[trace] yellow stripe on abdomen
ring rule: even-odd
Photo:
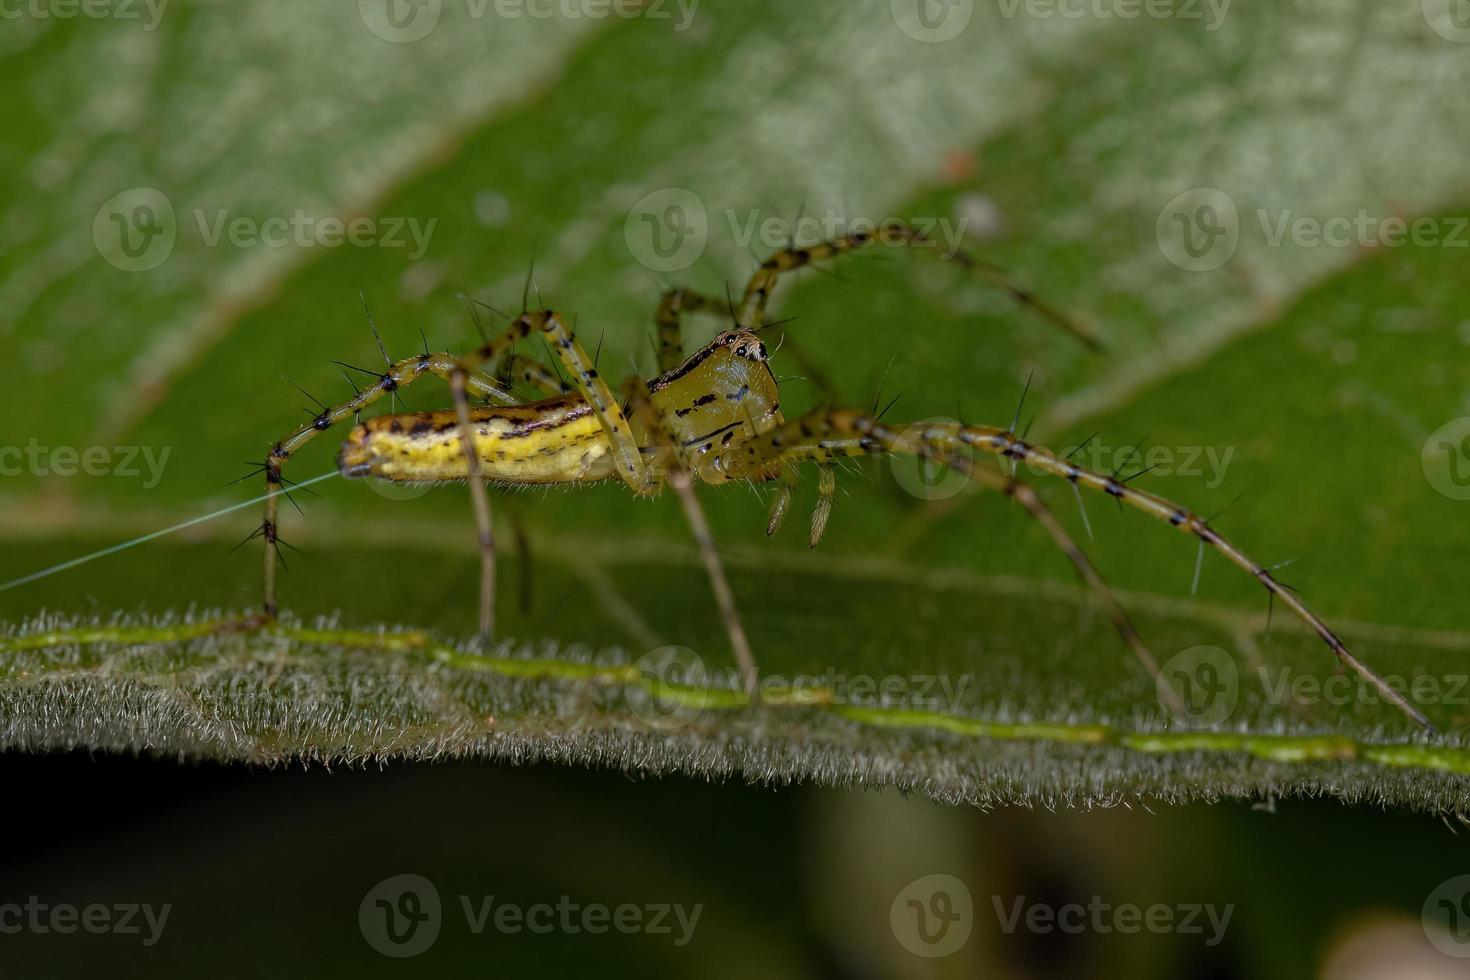
[[[559,398],[522,406],[475,408],[469,413],[482,473],[486,480],[534,484],[551,484],[601,480],[613,475],[610,449],[601,425],[586,403],[578,398]],[[456,412],[448,410],[376,417],[360,424],[351,431],[338,457],[339,470],[347,477],[369,476],[400,483],[467,480],[468,476]]]

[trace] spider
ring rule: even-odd
[[[1156,678],[1157,664],[1103,579],[1033,488],[1017,476],[1021,466],[1115,498],[1191,536],[1239,566],[1313,629],[1335,655],[1422,727],[1431,727],[1425,717],[1359,659],[1299,597],[1190,510],[1023,440],[1013,429],[953,422],[890,424],[870,412],[825,407],[792,419],[784,418],[765,340],[767,304],[781,276],[823,260],[872,245],[927,246],[933,243],[911,226],[893,222],[808,246],[782,248],[759,266],[736,304],[681,288],[666,291],[657,309],[659,375],[651,380],[629,377],[617,398],[561,314],[551,309],[528,311],[513,319],[507,330],[465,357],[430,352],[397,361],[351,399],[327,408],[273,446],[263,465],[269,494],[259,535],[266,541],[263,614],[268,621],[277,615],[278,497],[287,491],[281,468],[308,441],[389,394],[431,374],[449,383],[454,409],[385,415],[357,421],[337,456],[341,475],[401,483],[464,482],[470,487],[481,558],[479,628],[485,636],[494,630],[495,546],[486,486],[577,484],[617,480],[638,496],[656,496],[666,484],[676,492],[700,552],[746,690],[753,693],[759,674],[694,483],[773,482],[777,488],[765,530],[773,535],[787,513],[800,464],[815,464],[819,497],[810,522],[809,543],[815,547],[828,522],[836,486],[833,465],[838,458],[877,454],[907,454],[952,467],[1018,502],[1052,539],[1100,602],[1125,642]],[[1100,346],[1092,334],[1011,280],[1004,272],[961,251],[946,255],[1094,349]],[[728,311],[735,324],[685,358],[681,336],[684,315]],[[515,351],[519,341],[543,337],[573,382]],[[519,403],[504,380],[524,380],[546,397]],[[1014,461],[1011,472],[975,464],[977,452]]]

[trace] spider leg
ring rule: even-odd
[[[515,344],[533,334],[541,334],[577,382],[577,389],[599,420],[611,446],[618,475],[637,493],[648,493],[651,479],[626,418],[590,359],[561,316],[552,310],[525,313],[515,319],[506,331],[460,360],[451,377],[460,439],[467,465],[467,478],[476,519],[481,562],[481,583],[479,618],[481,633],[487,636],[492,633],[494,617],[495,545],[488,495],[480,462],[479,450],[464,388],[471,373],[502,360],[514,358]]]
[[[286,462],[313,438],[345,419],[355,418],[361,411],[385,396],[429,375],[449,381],[461,367],[459,359],[447,353],[424,353],[390,364],[374,384],[357,392],[352,399],[322,409],[321,413],[274,444],[263,465],[268,493],[263,522],[259,530],[266,544],[264,567],[262,612],[268,620],[277,615],[276,562],[278,558],[279,500],[285,486],[282,470]],[[465,388],[480,397],[513,405],[516,399],[493,379],[479,372],[465,374]]]
[[[818,499],[812,515],[808,544],[809,548],[816,548],[823,535],[831,513],[836,489],[836,480],[833,468],[828,462],[818,462]]]
[[[771,294],[782,275],[843,253],[877,244],[902,245],[919,248],[935,248],[937,244],[912,226],[891,220],[873,230],[854,231],[828,241],[806,246],[792,246],[779,250],[764,262],[749,280],[737,313],[737,324],[741,329],[758,330],[766,326],[764,321],[765,311]],[[1093,349],[1100,349],[1100,342],[1088,329],[1052,306],[1018,283],[1002,269],[974,257],[965,252],[957,250],[946,257],[1007,292],[1016,300]]]
[[[467,372],[462,368],[455,371],[451,378],[451,388],[458,424],[461,445],[465,450],[469,486],[477,527],[477,541],[481,557],[481,582],[479,602],[479,627],[481,635],[487,638],[493,635],[495,599],[496,552],[489,500],[484,481],[470,419],[466,387]]]
[[[726,314],[730,312],[727,302],[683,288],[675,288],[665,292],[661,298],[655,317],[658,330],[658,369],[660,373],[668,372],[679,366],[684,357],[681,317],[685,313],[705,313]]]
[[[573,388],[538,361],[528,356],[516,354],[507,357],[497,373],[499,379],[508,384],[518,381],[528,384],[542,394],[548,396],[555,396],[569,393]]]
[[[1426,717],[1368,666],[1354,656],[1339,637],[1290,590],[1277,581],[1270,572],[1216,532],[1206,520],[1160,496],[1134,488],[1110,476],[1080,467],[1045,447],[1028,445],[1007,429],[950,422],[923,423],[904,428],[888,425],[860,411],[819,409],[724,451],[712,465],[725,478],[759,477],[771,473],[780,466],[803,459],[822,459],[887,452],[911,454],[950,461],[964,459],[963,450],[969,448],[1028,465],[1032,470],[1067,479],[1075,485],[1106,494],[1201,540],[1244,570],[1316,632],[1336,657],[1374,686],[1385,699],[1423,727],[1432,728]]]
[[[782,524],[788,511],[797,481],[797,474],[795,466],[787,466],[782,468],[777,478],[778,488],[769,513],[766,533],[768,537],[775,535]]]
[[[759,680],[758,669],[707,520],[693,488],[693,476],[683,451],[671,434],[652,402],[647,386],[640,378],[632,377],[625,384],[629,412],[646,431],[654,443],[661,463],[655,470],[662,473],[678,497],[695,539],[725,627],[747,696],[754,698]]]
[[[970,458],[957,454],[947,459],[949,463],[982,485],[998,491],[1017,501],[1046,532],[1071,563],[1082,582],[1094,592],[1117,631],[1157,683],[1159,672],[1157,662],[1106,582],[1050,510],[1030,486],[1016,478],[976,466]],[[810,547],[816,547],[830,514],[836,482],[831,461],[841,456],[859,455],[862,451],[836,451],[825,445],[808,441],[804,445],[779,447],[775,451],[782,461],[779,465],[789,467],[800,461],[816,462],[819,474],[819,500],[813,515]],[[1184,707],[1170,687],[1161,686],[1160,690],[1171,702],[1171,707],[1181,711]],[[871,452],[882,452],[887,450],[874,448]]]
[[[468,371],[507,355],[517,342],[533,334],[542,336],[574,380],[576,390],[587,403],[599,421],[611,447],[616,474],[636,493],[643,495],[657,492],[656,480],[646,466],[625,414],[588,354],[560,314],[550,309],[523,313],[513,321],[505,334],[489,342],[462,360],[461,365]],[[468,451],[473,445],[465,442]]]
[[[836,489],[836,478],[832,467],[824,462],[818,462],[818,499],[812,514],[808,542],[809,548],[815,548],[823,535],[831,513]],[[778,531],[788,511],[794,490],[798,481],[796,468],[793,464],[782,467],[776,478],[778,488],[769,513],[766,534],[771,537]]]
[[[573,389],[535,358],[515,353],[514,348],[521,335],[514,336],[507,345],[504,341],[496,342],[493,351],[478,310],[482,309],[502,317],[507,316],[485,303],[468,296],[464,296],[470,317],[486,346],[481,348],[483,370],[494,373],[497,379],[508,388],[515,380],[528,384],[544,395],[554,396],[568,393]]]

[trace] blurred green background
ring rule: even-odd
[[[572,313],[610,375],[652,372],[651,313],[665,284],[736,290],[793,220],[929,220],[1099,329],[1109,351],[1093,356],[998,293],[924,254],[862,255],[782,287],[774,309],[795,319],[778,365],[788,415],[823,401],[794,348],[823,369],[845,404],[901,392],[892,417],[1007,423],[1028,376],[1032,439],[1069,448],[1097,431],[1095,464],[1111,471],[1142,438],[1168,465],[1138,482],[1208,514],[1264,564],[1297,559],[1282,575],[1383,671],[1463,677],[1470,413],[1470,228],[1470,17],[1459,0],[1132,4],[1126,1],[654,2],[621,16],[593,0],[112,3],[86,9],[29,0],[1,20],[0,345],[7,371],[0,446],[27,451],[0,479],[0,582],[249,497],[256,487],[229,483],[303,418],[297,383],[328,402],[351,392],[331,360],[378,362],[357,295],[362,292],[395,355],[474,342],[459,291],[516,312],[529,263],[548,305]],[[221,970],[676,975],[1457,976],[1464,964],[1427,945],[1419,910],[1440,883],[1468,871],[1463,840],[1440,820],[1288,801],[1268,815],[1239,803],[1166,812],[981,813],[866,792],[630,782],[609,773],[462,765],[308,774],[7,756],[14,800],[3,892],[65,901],[174,901],[176,917],[158,948],[131,951],[121,937],[0,936],[31,976],[74,956],[155,975],[211,958]],[[739,488],[704,495],[762,663],[782,669],[930,669],[980,677],[977,711],[1111,719],[1156,710],[1150,683],[1101,621],[1047,590],[1071,569],[1014,507],[970,494],[934,502],[914,470],[871,462],[847,477],[822,550],[803,549],[810,480],[782,536],[763,540],[765,501]],[[524,563],[507,556],[500,609],[508,635],[640,652],[662,640],[720,657],[725,645],[673,499],[644,504],[610,487],[497,497],[498,515],[524,526],[535,568],[529,609],[515,601]],[[329,480],[286,517],[288,609],[467,634],[474,625],[474,538],[462,489],[412,493]],[[1264,643],[1265,599],[1250,578],[1212,559],[1192,601],[1193,542],[1091,499],[1089,553],[1120,589],[1162,658],[1203,641],[1323,675],[1332,664],[1312,639],[1283,625]],[[374,954],[353,920],[364,892],[394,873],[425,874],[443,894],[706,903],[707,926],[681,951],[650,937],[445,936],[421,958],[400,963]],[[227,550],[257,523],[250,511],[0,595],[0,619],[255,606],[259,549]],[[1236,902],[1235,919],[1221,948],[1181,934],[1002,934],[990,900],[1024,895],[1134,902]],[[975,898],[975,935],[959,954],[936,960],[909,955],[888,920],[897,891],[930,872],[958,875]],[[1304,709],[1311,724],[1360,732],[1397,723],[1376,708]],[[329,471],[336,440],[325,437],[292,463],[296,479]],[[323,220],[363,221],[361,244],[314,240]],[[1456,740],[1470,709],[1448,702],[1424,706]],[[90,448],[107,454],[98,475],[53,472]],[[1064,486],[1046,493],[1079,539],[1086,531]],[[448,405],[429,380],[403,393],[413,409]],[[1236,720],[1277,725],[1282,706],[1251,701]],[[690,330],[698,344],[721,326],[708,318]],[[1396,954],[1388,967],[1346,942]]]

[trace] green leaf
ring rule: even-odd
[[[24,89],[3,151],[0,338],[22,368],[7,378],[7,442],[58,468],[57,447],[108,452],[107,475],[60,477],[29,460],[2,487],[0,576],[7,580],[249,498],[228,482],[303,417],[285,375],[327,401],[348,393],[330,359],[374,365],[357,295],[362,290],[393,351],[464,347],[473,335],[456,291],[516,309],[530,256],[547,303],[572,313],[609,374],[652,368],[647,340],[660,280],[640,265],[629,213],[651,192],[687,188],[709,219],[701,260],[676,278],[712,293],[742,281],[772,242],[740,240],[768,218],[971,220],[980,252],[1061,306],[1088,311],[1110,348],[1094,357],[993,290],[924,255],[857,256],[777,294],[778,315],[795,316],[777,373],[801,375],[796,348],[830,377],[845,403],[868,407],[884,372],[897,420],[952,416],[1004,426],[1033,371],[1031,441],[1085,450],[1109,472],[1143,434],[1167,465],[1135,483],[1220,519],[1225,534],[1300,590],[1366,662],[1406,690],[1442,731],[1419,736],[1278,607],[1267,640],[1265,596],[1251,578],[1207,555],[1199,597],[1191,596],[1195,542],[1101,498],[1087,501],[1091,541],[1066,487],[1034,481],[1119,592],[1173,685],[1203,699],[1191,724],[1167,716],[1154,683],[1072,581],[1068,564],[1017,507],[972,491],[934,502],[911,464],[869,463],[845,479],[827,542],[807,554],[800,526],[763,541],[765,502],[739,488],[703,493],[764,673],[778,685],[811,674],[845,708],[702,707],[678,730],[651,729],[627,703],[627,669],[670,643],[695,651],[697,687],[729,688],[724,636],[673,501],[642,505],[618,488],[495,498],[504,541],[522,526],[531,557],[506,557],[500,603],[506,645],[484,661],[451,640],[472,632],[476,566],[464,490],[403,494],[329,479],[287,513],[285,603],[304,622],[427,629],[423,646],[392,651],[294,631],[179,640],[167,611],[252,608],[258,601],[259,549],[226,550],[255,524],[238,514],[0,594],[11,637],[0,659],[6,745],[80,744],[264,760],[462,753],[611,762],[636,768],[908,786],[943,799],[1091,801],[1311,792],[1444,810],[1464,807],[1464,502],[1436,488],[1433,433],[1468,411],[1460,362],[1470,310],[1455,233],[1470,112],[1459,86],[1470,48],[1444,40],[1409,0],[1341,12],[1315,3],[1232,9],[1222,24],[1011,18],[984,4],[956,39],[927,45],[900,31],[886,5],[703,4],[686,31],[660,20],[479,22],[457,4],[424,40],[391,44],[346,12],[282,3],[182,7],[152,30],[116,23],[36,22],[1,56]],[[209,244],[221,215],[257,221],[367,215],[404,247]],[[128,272],[104,258],[114,199],[139,187],[161,192],[175,215],[175,244],[156,268]],[[1358,217],[1429,219],[1439,239],[1370,251],[1273,237],[1296,220]],[[1235,253],[1214,270],[1180,269],[1173,201],[1234,206]],[[38,632],[96,620],[166,632],[34,648]],[[291,465],[294,479],[331,471],[335,440],[319,439]],[[822,400],[795,380],[782,393],[788,416]],[[448,404],[428,381],[402,394],[413,409]],[[547,662],[545,677],[504,674],[526,658]],[[616,683],[580,675],[583,663],[607,664]],[[116,63],[104,86],[76,67]],[[416,256],[409,228],[433,229]]]

